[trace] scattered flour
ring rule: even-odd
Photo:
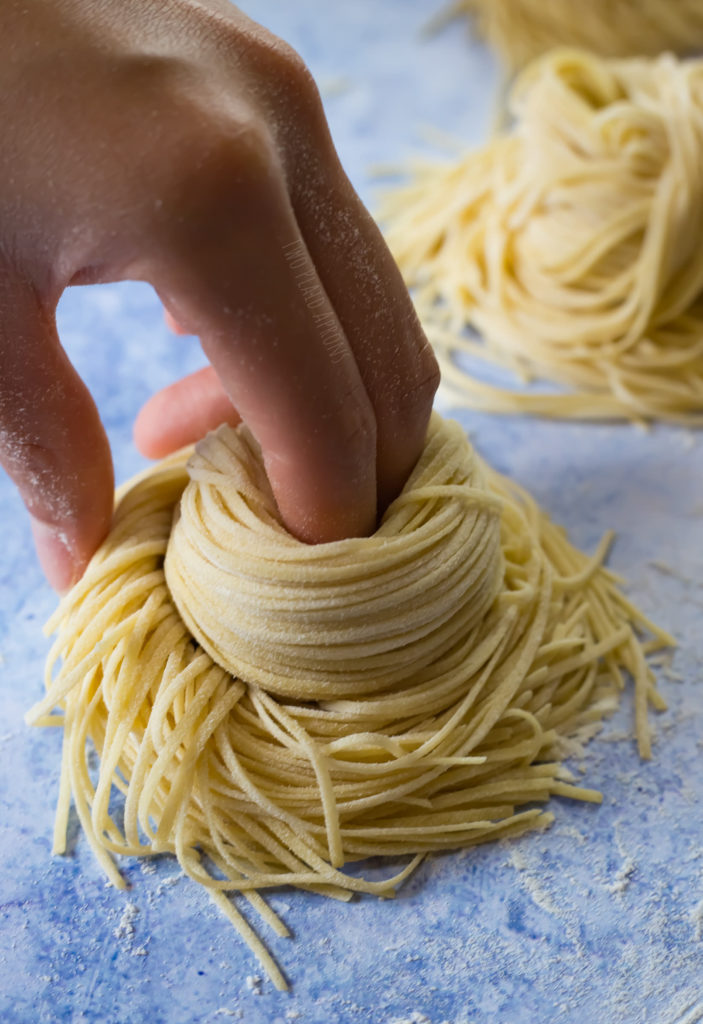
[[[623,893],[629,884],[632,875],[636,869],[637,865],[633,858],[624,847],[618,828],[616,823],[615,830],[615,839],[618,851],[623,859],[612,883],[606,886],[606,890],[613,895]]]
[[[693,927],[695,941],[700,942],[703,938],[703,898],[693,909],[690,916]]]
[[[525,871],[528,867],[528,863],[523,854],[517,849],[512,850],[508,859],[508,864],[518,871]]]
[[[156,889],[157,895],[162,895],[164,891],[178,883],[182,879],[186,877],[184,872],[182,871],[175,874],[168,876],[159,883]]]
[[[248,975],[246,978],[246,987],[253,995],[260,996],[262,993],[261,984],[262,986],[262,978],[258,975]]]
[[[675,1017],[666,1023],[668,1024],[700,1024],[703,1020],[703,1004],[699,1000],[695,1000],[686,1004],[682,1011],[677,1012]]]
[[[560,825],[558,829],[558,834],[564,835],[575,840],[579,845],[583,845],[585,843],[586,839],[585,835],[574,826],[566,825]]]
[[[636,869],[636,862],[630,857],[626,857],[616,874],[613,882],[606,887],[608,892],[612,894],[623,893],[629,884],[630,878]]]
[[[617,743],[628,741],[632,738],[631,734],[624,730],[612,730],[606,733],[603,733],[600,737],[600,742]]]
[[[139,907],[134,903],[128,902],[123,911],[117,927],[112,931],[115,938],[126,946],[131,947],[135,932],[135,928],[134,923],[139,914]]]

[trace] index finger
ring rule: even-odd
[[[284,523],[295,536],[312,543],[371,533],[376,522],[376,425],[374,411],[353,354],[302,238],[281,176],[265,141],[252,139],[251,165],[241,170],[235,187],[222,168],[214,168],[217,182],[209,189],[201,169],[196,190],[175,226],[169,221],[146,274],[169,310],[186,329],[197,334],[228,395],[262,447],[265,466]]]

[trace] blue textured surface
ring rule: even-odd
[[[271,898],[296,937],[269,943],[294,986],[288,995],[250,979],[262,973],[227,923],[168,857],[152,865],[124,864],[128,893],[109,889],[74,821],[68,857],[52,859],[50,849],[60,750],[59,731],[27,729],[21,716],[39,695],[46,644],[39,628],[55,603],[35,564],[27,522],[7,479],[0,479],[0,681],[3,715],[0,731],[0,1017],[1,1021],[178,1022],[243,1020],[249,1024],[503,1023],[695,1024],[703,1010],[703,897],[703,713],[701,615],[703,604],[703,440],[683,430],[659,428],[648,434],[632,427],[560,425],[466,414],[461,417],[479,448],[495,465],[525,483],[579,544],[590,549],[607,527],[619,531],[610,563],[628,579],[635,600],[681,639],[674,666],[681,680],[661,679],[670,710],[657,718],[654,761],[643,765],[627,738],[633,712],[629,698],[583,757],[587,783],[605,791],[602,808],[554,801],[557,820],[550,832],[429,860],[393,902],[363,898],[346,906],[304,893],[283,891]],[[323,86],[336,140],[353,180],[369,200],[367,167],[374,163],[398,160],[419,148],[424,123],[475,140],[488,125],[495,74],[487,55],[470,46],[458,25],[430,41],[420,36],[434,5],[430,0],[379,0],[333,5],[316,0],[250,0],[245,9],[298,46]],[[158,303],[146,286],[122,285],[74,290],[61,302],[60,329],[67,348],[98,400],[112,443],[120,481],[142,465],[131,444],[131,421],[147,394],[203,361],[192,340],[174,339],[164,328]]]

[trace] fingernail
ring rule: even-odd
[[[64,528],[53,526],[32,518],[31,524],[37,553],[42,568],[51,586],[62,596],[76,582],[80,575],[79,559],[72,549],[71,539],[68,531]]]

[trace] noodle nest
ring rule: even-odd
[[[387,195],[380,212],[391,247],[416,298],[418,310],[439,356],[445,383],[456,400],[489,410],[591,418],[663,419],[693,426],[703,419],[703,61],[680,62],[668,55],[654,60],[607,61],[580,51],[555,51],[531,65],[517,78],[509,102],[514,121],[508,132],[454,163],[419,165],[408,184]],[[526,381],[549,381],[568,388],[568,392],[510,391],[477,378],[475,364],[456,365],[458,353],[505,365]],[[463,332],[467,326],[478,332],[481,342]]]
[[[47,666],[47,695],[28,717],[36,724],[63,724],[64,740],[55,850],[63,851],[71,797],[89,840],[114,885],[123,883],[110,855],[175,854],[187,874],[204,885],[252,948],[278,987],[286,987],[281,971],[227,893],[241,892],[280,935],[287,931],[256,890],[288,884],[344,899],[355,891],[388,896],[429,851],[463,847],[547,825],[553,816],[536,806],[556,794],[597,801],[599,793],[572,785],[559,759],[570,749],[564,737],[613,711],[626,671],[634,678],[637,731],[642,754],[648,756],[647,704],[663,707],[644,655],[672,641],[632,607],[602,563],[608,540],[591,559],[577,551],[524,492],[482,464],[459,427],[434,415],[421,461],[373,536],[310,547],[294,539],[280,526],[258,448],[246,428],[221,428],[198,446],[193,457],[174,456],[121,488],[112,531],[48,626],[58,634]],[[380,882],[346,873],[342,865],[375,855],[411,858]],[[90,746],[99,754],[97,776],[91,771]],[[123,793],[118,814],[112,797]]]

